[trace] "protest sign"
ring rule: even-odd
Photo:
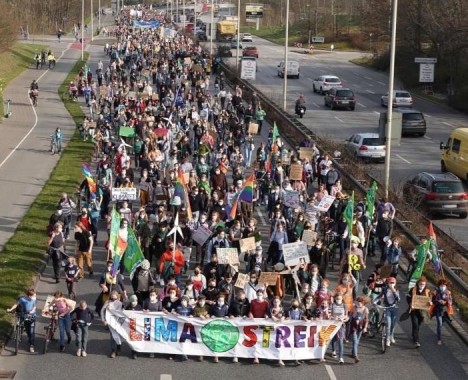
[[[239,273],[235,284],[235,287],[243,289],[245,285],[249,282],[250,277],[249,274],[247,274]]]
[[[317,206],[318,211],[325,212],[327,212],[333,203],[335,199],[335,197],[334,196],[326,195],[325,194]]]
[[[245,252],[253,250],[255,250],[256,246],[255,241],[255,237],[247,237],[249,238],[241,239],[239,240],[240,246],[240,250],[242,253]]]
[[[262,285],[266,284],[267,285],[271,285],[275,286],[277,282],[277,280],[280,275],[278,272],[261,272],[260,275],[260,277],[258,281],[258,284]]]
[[[309,160],[310,160],[313,158],[315,150],[313,148],[301,147],[300,148],[299,152],[300,158],[300,159],[304,159],[305,158]]]
[[[219,264],[223,264],[238,265],[239,263],[238,251],[237,248],[216,248],[217,258],[218,256],[218,262]]]
[[[303,166],[299,164],[292,164],[290,167],[290,173],[289,178],[292,180],[302,180],[303,168]]]
[[[414,310],[427,310],[429,309],[431,300],[430,297],[419,295],[413,295],[412,298],[411,308]]]
[[[135,188],[112,188],[111,195],[111,200],[114,201],[132,201],[137,199],[137,189]]]
[[[212,234],[212,231],[206,227],[202,225],[200,225],[197,229],[193,231],[193,233],[192,237],[195,242],[202,246],[209,239]]]
[[[288,266],[293,266],[304,263],[309,263],[310,261],[306,243],[302,241],[292,243],[284,244],[282,245],[283,249],[283,253],[285,264]]]
[[[283,197],[284,205],[291,208],[295,209],[299,207],[299,192],[295,191],[293,191],[285,190],[283,193]]]
[[[258,134],[258,130],[259,126],[257,123],[250,122],[248,126],[248,133],[252,134],[253,135]]]
[[[317,232],[310,230],[303,230],[302,241],[306,243],[309,246],[313,246],[315,243],[317,239]]]

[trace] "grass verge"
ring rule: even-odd
[[[54,212],[60,192],[74,193],[80,182],[81,175],[81,163],[90,159],[93,149],[92,144],[82,141],[77,128],[74,134],[47,182],[19,225],[15,233],[5,246],[4,250],[0,255],[0,309],[0,348],[5,341],[10,330],[12,318],[5,312],[6,308],[11,306],[24,289],[31,285],[41,266],[45,249],[47,243],[45,229],[50,216]],[[79,60],[70,72],[58,91],[60,96],[76,125],[82,122],[84,115],[79,104],[68,100],[64,95],[68,90],[68,84],[77,74],[83,63]],[[85,53],[85,62],[88,58],[90,53]]]
[[[33,62],[33,58],[35,53],[47,48],[47,45],[29,44],[17,42],[0,55],[0,120],[3,119],[5,112],[5,107],[2,90],[15,78],[25,70],[29,68]]]

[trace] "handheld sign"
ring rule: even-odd
[[[292,164],[290,167],[290,179],[293,180],[297,180],[301,181],[302,179],[303,170],[303,166],[299,164]]]
[[[313,246],[315,243],[317,239],[317,232],[310,230],[304,230],[303,233],[302,237],[302,241],[306,243],[309,246]]]
[[[412,298],[411,308],[414,310],[428,310],[430,306],[430,297],[417,295],[414,295]]]
[[[249,274],[246,274],[238,273],[238,276],[235,285],[235,287],[243,289],[248,282],[250,277]]]
[[[238,251],[237,248],[216,248],[216,251],[218,259],[218,263],[221,264],[238,265],[239,263]]]
[[[112,201],[133,201],[137,199],[137,189],[135,188],[112,188],[111,197],[112,197]]]
[[[255,237],[247,237],[249,238],[241,239],[239,240],[240,246],[240,250],[242,253],[257,249],[256,248],[255,239]]]
[[[207,241],[212,234],[211,230],[201,225],[194,231],[192,236],[193,240],[201,246]]]
[[[335,199],[335,197],[334,196],[326,195],[324,195],[317,207],[318,211],[325,212],[327,212],[333,203]]]
[[[262,285],[264,284],[269,285],[276,285],[277,281],[277,277],[278,278],[280,274],[277,272],[261,272],[260,277],[258,283]]]
[[[310,262],[309,253],[308,255],[307,245],[302,240],[297,242],[287,244],[283,244],[282,249],[283,247],[283,254],[286,267],[287,266],[294,266],[299,264],[308,263]]]

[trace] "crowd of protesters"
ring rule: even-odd
[[[380,260],[365,286],[371,296],[393,311],[387,314],[388,346],[395,343],[394,330],[401,296],[396,285],[401,248],[393,230],[394,206],[385,200],[376,201],[375,214],[369,215],[366,202],[355,202],[351,225],[344,215],[350,192],[343,189],[340,175],[328,154],[321,153],[309,137],[300,143],[300,148],[310,148],[306,158],[294,154],[281,139],[281,125],[266,132],[266,114],[256,93],[247,98],[241,86],[229,87],[219,57],[211,56],[190,36],[176,33],[168,19],[143,7],[144,21],[159,21],[160,27],[136,29],[128,8],[116,18],[116,42],[105,46],[106,60],[101,60],[96,68],[84,67],[70,86],[70,96],[76,101],[82,95],[89,113],[81,128],[82,138],[95,144],[96,169],[93,178],[96,187],[94,191],[88,180],[83,181],[78,205],[63,194],[49,223],[49,250],[56,280],[60,281],[60,264],[68,240],[76,239],[78,248],[65,265],[65,278],[69,297],[75,299],[79,291],[78,281],[85,276],[85,263],[89,278],[93,276],[93,247],[109,244],[108,238],[97,230],[111,230],[111,208],[116,206],[121,218],[121,229],[133,228],[145,257],[129,284],[125,273],[114,274],[112,252],[108,255],[106,268],[99,278],[99,293],[95,308],[104,320],[107,310],[127,310],[162,311],[183,316],[269,318],[275,321],[291,320],[334,319],[343,321],[343,326],[331,343],[331,357],[344,364],[344,342],[352,341],[351,353],[355,363],[359,362],[358,347],[361,336],[369,327],[369,297],[362,295],[362,274],[370,257],[380,253]],[[285,263],[282,245],[301,240],[307,229],[317,234],[308,248],[309,259],[299,267],[297,284]],[[255,247],[239,255],[241,264],[237,271],[249,274],[249,280],[242,290],[234,286],[238,272],[229,265],[219,264],[215,248],[240,248],[240,239],[255,237]],[[82,300],[76,309],[63,311],[76,317],[77,356],[86,356],[88,329],[94,315]],[[450,292],[441,283],[433,295],[438,326],[442,326],[444,312],[451,304]],[[113,203],[111,199],[111,188],[137,188],[138,199]],[[251,175],[254,179],[251,202],[241,201],[232,216],[233,201]],[[423,320],[422,311],[411,310],[414,344],[419,347],[419,326]],[[332,242],[337,254],[338,283],[333,285],[329,278]],[[255,212],[258,208],[271,223],[268,236],[261,236]],[[263,271],[281,273],[275,286],[258,282]],[[192,240],[199,228],[211,230],[211,236],[202,244]],[[176,183],[182,174],[188,196],[182,199],[175,194]],[[327,194],[336,198],[327,212],[319,212],[318,205]],[[120,355],[122,342],[111,334],[111,358]],[[177,219],[184,236],[175,242],[169,233]],[[61,327],[61,346],[71,327],[71,317]],[[29,308],[35,299],[32,291],[18,303]],[[302,166],[301,178],[291,179],[291,165]],[[392,265],[391,274],[384,280],[379,273],[382,265]],[[261,140],[248,131],[250,123],[257,123]],[[425,281],[418,281],[417,295],[425,293]],[[298,195],[294,205],[284,198],[292,192]],[[80,207],[74,228],[71,215],[76,207]],[[350,256],[357,257],[357,267],[350,264]],[[293,300],[286,302],[286,294],[293,295]],[[34,347],[33,330],[29,343]]]

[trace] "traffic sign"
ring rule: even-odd
[[[416,57],[414,61],[416,62],[414,63],[420,63],[433,64],[437,63],[437,58],[418,57]]]

